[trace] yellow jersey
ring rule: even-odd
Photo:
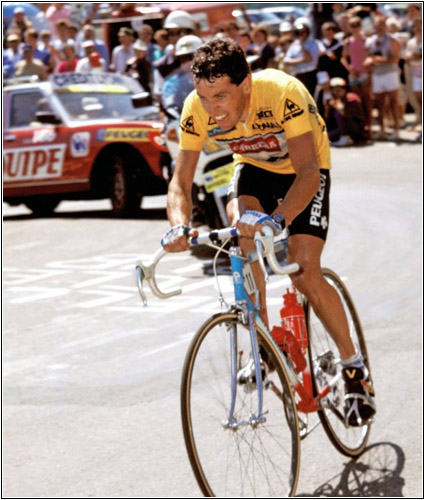
[[[227,146],[233,153],[235,165],[242,163],[248,163],[272,172],[285,174],[294,173],[287,146],[287,139],[312,131],[320,169],[331,169],[328,135],[324,121],[318,112],[315,102],[303,84],[297,79],[279,70],[267,69],[252,75],[252,89],[248,115],[244,123],[238,122],[234,128],[228,131],[220,129],[214,119],[206,113],[195,90],[190,93],[186,99],[180,120],[180,150],[201,151],[205,140],[211,139],[221,146]]]

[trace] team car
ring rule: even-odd
[[[165,194],[168,187],[162,173],[161,160],[163,123],[159,120],[158,109],[149,104],[148,97],[138,82],[129,77],[111,73],[66,73],[52,75],[46,82],[8,82],[3,90],[3,200],[11,205],[17,205],[23,203],[37,215],[49,215],[63,199],[94,199],[111,198],[113,213],[118,216],[129,215],[140,209],[142,196]]]

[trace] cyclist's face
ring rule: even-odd
[[[230,77],[226,76],[218,78],[212,83],[205,79],[195,81],[195,88],[200,98],[202,105],[205,110],[216,122],[222,130],[230,130],[240,121],[244,121],[248,114],[251,90],[251,77],[249,74],[239,86],[231,82]]]

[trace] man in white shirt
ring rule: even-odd
[[[86,56],[79,60],[76,67],[76,72],[102,72],[106,70],[105,60],[98,55],[95,50],[95,43],[91,40],[87,40],[82,43],[82,45]],[[94,58],[96,66],[92,66],[94,61],[90,59],[92,54],[96,53],[98,56]]]
[[[112,52],[112,57],[111,70],[117,73],[124,73],[126,67],[129,60],[134,56],[133,43],[134,39],[133,30],[129,28],[123,27],[118,31],[118,36],[121,44],[114,48]]]

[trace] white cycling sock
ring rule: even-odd
[[[355,354],[347,358],[341,359],[341,363],[343,367],[351,366],[352,367],[364,368],[364,363],[363,358],[361,354],[356,352]]]

